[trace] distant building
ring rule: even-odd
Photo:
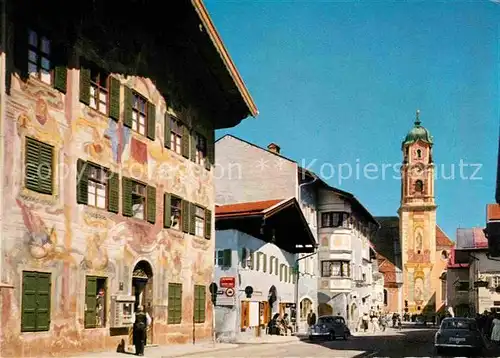
[[[441,277],[446,268],[450,251],[454,244],[436,224],[436,211],[434,183],[433,138],[428,130],[422,126],[418,111],[414,126],[409,132],[402,143],[403,161],[401,171],[401,202],[397,217],[377,218],[382,226],[374,241],[375,249],[380,255],[380,271],[384,272],[388,301],[388,307],[395,312],[412,314],[423,314],[431,317],[444,308],[445,299],[442,295],[442,289]]]
[[[314,237],[295,198],[223,205],[216,208],[216,246],[214,259],[215,269],[215,281],[219,288],[215,311],[217,338],[223,340],[233,340],[240,334],[253,336],[266,333],[267,324],[275,313],[288,314],[290,319],[295,316],[294,309],[296,298],[296,253],[313,253],[316,245]]]

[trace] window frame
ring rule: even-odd
[[[87,205],[94,208],[105,210],[107,210],[109,206],[109,194],[108,190],[109,180],[109,175],[110,171],[109,169],[93,163],[91,162],[86,162],[89,167],[89,171],[87,175],[87,190],[89,193],[90,186],[90,182],[102,185],[104,185],[105,193],[105,207],[100,207],[96,205],[91,204],[87,197]],[[104,178],[105,179],[99,180],[92,178],[90,174],[90,170],[98,170],[103,172]],[[97,199],[97,191],[95,194],[95,202]]]
[[[149,101],[142,95],[133,89],[131,92],[132,96],[132,105],[131,109],[132,111],[132,117],[131,130],[140,135],[146,137],[148,133],[148,105]],[[144,133],[140,133],[139,126],[140,122],[139,121],[140,115],[144,115]],[[141,100],[144,105],[144,111],[142,112],[137,105]],[[134,122],[137,123],[137,129],[134,129]],[[134,112],[136,117],[134,121]]]
[[[327,211],[325,212],[321,212],[321,228],[349,228],[349,214],[345,212],[341,211]],[[337,217],[335,216],[338,215],[337,220],[333,220]],[[334,222],[337,221],[337,224]]]
[[[171,115],[170,118],[170,149],[177,154],[182,155],[182,148],[183,142],[186,138],[183,138],[183,128],[184,124],[176,117]]]
[[[95,90],[94,96],[90,91],[90,99],[92,102],[92,98],[95,101],[97,108],[94,108],[89,102],[89,107],[104,115],[108,116],[110,109],[110,74],[105,71],[94,66],[90,66],[89,71],[90,69],[90,87],[89,91]],[[106,109],[104,113],[100,109],[100,94],[103,89],[106,94]],[[106,77],[105,81],[106,87],[102,87],[100,83],[101,79],[101,75],[105,75]],[[97,76],[99,83],[93,80],[94,78],[93,73],[97,73]]]
[[[184,214],[182,208],[182,203],[183,199],[181,197],[170,194],[170,205],[171,219],[170,228],[171,228],[175,230],[182,231],[183,220],[185,220]],[[179,219],[178,228],[175,228],[173,224],[173,215],[174,209],[178,210],[179,214]],[[179,205],[178,207],[177,207],[173,205],[173,200],[178,201]]]
[[[205,233],[206,217],[206,212],[205,208],[195,204],[194,216],[195,224],[195,231],[194,235],[198,237],[204,237]],[[196,219],[201,219],[202,221],[202,225],[201,229],[198,226],[199,221]],[[203,216],[199,216],[198,214],[198,210],[203,213]],[[201,231],[201,235],[198,234],[198,229],[200,229]]]
[[[345,260],[321,260],[321,277],[326,278],[352,278],[351,266],[349,261]],[[339,269],[340,275],[333,274],[334,270],[331,268],[334,264],[339,265]]]
[[[135,193],[135,185],[138,185],[143,187],[144,189],[144,193],[142,197],[144,198],[143,211],[143,218],[136,217],[133,208],[134,203],[132,202],[132,218],[134,218],[138,220],[143,220],[147,221],[147,206],[148,208],[147,199],[148,195],[147,194],[147,189],[148,185],[147,184],[137,180],[130,178],[131,183],[132,187],[130,195],[131,195],[131,199],[132,201]]]
[[[195,162],[197,164],[203,165],[205,161],[206,159],[207,161],[207,155],[208,147],[207,140],[204,136],[197,132],[195,132],[196,143]]]
[[[33,28],[29,28],[27,32],[28,38],[26,39],[27,43],[28,50],[27,57],[27,62],[28,72],[29,76],[49,86],[54,86],[55,78],[54,80],[53,59],[53,41],[47,36],[43,33]],[[50,78],[50,83],[45,82],[42,78],[42,57],[48,60],[49,67],[47,71]],[[43,52],[42,47],[42,39],[48,40],[49,46],[49,53]],[[36,46],[31,44],[31,35],[33,32],[36,36]],[[33,52],[36,54],[37,58],[36,62],[30,59],[30,53]],[[35,65],[37,70],[36,75],[34,72],[30,72],[30,64]]]

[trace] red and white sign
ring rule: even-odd
[[[235,278],[233,277],[221,277],[220,280],[220,287],[223,288],[234,288],[235,286]]]

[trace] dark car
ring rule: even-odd
[[[340,316],[322,316],[318,318],[317,323],[311,327],[309,334],[310,341],[316,338],[326,338],[330,340],[334,340],[340,338],[347,340],[351,334],[349,329],[346,324],[344,318]]]
[[[485,346],[483,337],[477,326],[476,319],[456,317],[451,318],[446,318],[443,320],[439,329],[435,336],[435,340],[434,345],[436,353],[440,356],[444,351],[448,352],[455,351],[460,352],[468,351],[473,355],[481,355]]]

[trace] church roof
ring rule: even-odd
[[[405,139],[402,144],[403,147],[410,144],[414,143],[418,141],[422,141],[431,145],[433,144],[433,138],[430,133],[429,130],[422,126],[419,116],[420,111],[417,111],[416,118],[414,123],[414,127],[408,132]]]
[[[453,247],[454,245],[453,240],[452,242],[449,238],[442,230],[437,224],[436,226],[436,246],[439,247]]]

